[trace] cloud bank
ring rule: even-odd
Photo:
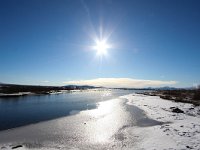
[[[46,83],[49,83],[51,81],[45,80],[40,82]]]
[[[137,88],[152,87],[167,86],[177,84],[177,81],[169,81],[151,80],[134,79],[132,78],[96,78],[98,79],[82,80],[77,80],[64,82],[64,84],[71,85],[86,85],[97,86],[101,86],[111,88]]]

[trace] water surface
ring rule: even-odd
[[[5,145],[11,148],[15,146],[21,146],[27,149],[94,149],[137,149],[137,141],[141,139],[143,135],[139,137],[137,134],[138,127],[143,128],[149,126],[159,125],[163,123],[151,119],[146,115],[144,111],[131,104],[132,94],[128,96],[111,99],[107,100],[102,98],[95,109],[85,110],[81,111],[76,115],[72,115],[65,117],[55,119],[25,126],[9,130],[0,131],[0,146],[4,147]],[[109,97],[109,94],[105,94]],[[94,99],[97,97],[93,97]]]
[[[0,130],[3,130],[21,126],[38,122],[57,118],[70,115],[82,110],[93,109],[97,107],[98,102],[115,98],[124,95],[136,92],[132,90],[107,90],[93,91],[89,90],[91,91],[75,92],[61,94],[45,95],[36,96],[36,95],[6,98],[0,98]]]

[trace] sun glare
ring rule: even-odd
[[[106,40],[99,40],[97,41],[96,42],[96,46],[95,44],[94,48],[97,52],[97,55],[103,56],[101,55],[107,55],[107,52],[110,47],[107,43]]]

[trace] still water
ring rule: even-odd
[[[61,94],[43,95],[38,96],[34,95],[25,96],[8,98],[0,98],[0,130],[4,130],[25,125],[34,123],[47,120],[53,119],[65,116],[72,114],[71,112],[82,111],[82,110],[93,109],[97,107],[97,102],[104,101],[119,97],[128,94],[136,92],[132,90],[102,90],[100,91],[92,91],[74,92]]]

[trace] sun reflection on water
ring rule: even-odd
[[[91,119],[92,121],[87,123],[85,128],[87,136],[88,136],[88,140],[93,142],[100,143],[106,143],[111,142],[109,141],[113,139],[111,137],[122,127],[125,122],[126,115],[124,110],[122,106],[121,108],[122,102],[120,99],[115,99],[107,101],[101,102],[100,102],[97,109],[88,111],[88,115],[93,119]]]
[[[98,105],[98,109],[93,110],[91,113],[88,114],[91,115],[93,117],[98,118],[110,113],[111,113],[111,112],[113,108],[113,107],[112,103],[113,105],[112,101],[109,101],[105,102],[100,102]]]

